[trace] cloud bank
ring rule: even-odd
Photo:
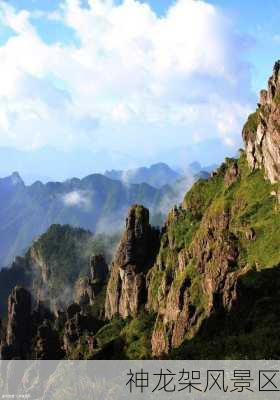
[[[86,191],[71,191],[62,196],[62,200],[65,206],[70,207],[77,207],[85,210],[89,210],[91,208],[91,204],[90,193]]]
[[[218,8],[202,0],[176,0],[163,17],[159,17],[149,5],[135,0],[124,0],[119,6],[110,0],[89,0],[86,7],[78,0],[64,0],[54,12],[16,10],[5,2],[0,2],[0,23],[13,33],[0,47],[0,146],[11,146],[20,149],[37,149],[46,145],[64,149],[82,148],[107,149],[131,153],[146,152],[147,155],[166,150],[175,144],[180,145],[197,143],[217,138],[229,148],[239,145],[241,127],[255,100],[250,87],[250,67],[244,60],[251,41],[235,33],[232,24]],[[43,19],[51,28],[53,23],[68,30],[68,35],[60,34],[49,43],[40,33],[40,23]]]

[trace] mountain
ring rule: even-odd
[[[188,167],[188,172],[189,170],[191,174],[196,175],[203,174],[203,175],[208,173],[209,174],[213,171],[218,168],[218,164],[214,164],[203,166],[198,162],[196,161],[197,162],[192,162]],[[183,174],[183,171],[180,173]]]
[[[81,179],[74,178],[64,182],[51,182],[44,184],[38,181],[29,186],[25,185],[17,172],[8,177],[0,179],[0,194],[2,201],[0,212],[0,265],[4,266],[8,264],[15,255],[19,255],[29,246],[33,239],[47,230],[51,224],[68,224],[81,227],[94,232],[114,233],[120,229],[124,218],[130,205],[136,203],[141,203],[150,208],[155,218],[155,223],[161,223],[162,216],[168,209],[172,205],[178,201],[178,192],[167,185],[159,189],[145,183],[126,185],[119,181],[110,179],[100,174],[94,174]]]
[[[8,296],[12,289],[17,285],[23,285],[31,291],[34,298],[39,302],[46,302],[50,305],[52,310],[60,309],[60,306],[75,300],[75,285],[78,285],[79,278],[87,276],[93,268],[97,266],[101,262],[93,263],[94,257],[103,254],[104,262],[101,259],[102,268],[106,270],[107,263],[111,260],[113,252],[119,240],[119,235],[108,236],[102,235],[94,235],[90,232],[81,228],[76,228],[69,225],[51,225],[47,231],[35,240],[23,256],[16,258],[9,268],[3,268],[0,272],[0,314],[4,316],[6,309]]]
[[[105,174],[108,178],[121,181],[125,184],[136,184],[147,183],[156,188],[160,188],[166,185],[176,186],[178,182],[187,182],[189,187],[190,182],[192,182],[194,177],[199,178],[207,178],[212,171],[218,166],[216,165],[211,165],[203,167],[199,162],[193,162],[184,169],[178,168],[174,170],[164,163],[160,163],[154,164],[149,167],[144,167],[126,170],[116,170],[106,171]]]
[[[135,158],[135,155],[109,151],[108,149],[103,149],[99,151],[94,151],[91,149],[77,149],[70,151],[63,151],[50,147],[28,150],[19,150],[12,148],[4,147],[0,147],[0,157],[1,161],[0,170],[0,177],[8,176],[11,171],[19,171],[21,176],[26,184],[30,185],[39,180],[44,183],[51,181],[63,181],[74,176],[81,179],[94,171],[99,174],[118,165],[119,170],[113,169],[104,173],[110,178],[120,180],[123,175],[132,175],[132,183],[149,183],[149,178],[152,186],[158,187],[156,177],[163,179],[164,184],[172,183],[176,177],[185,173],[186,168],[189,174],[193,169],[188,166],[188,162],[197,159],[202,160],[204,165],[208,164],[209,160],[203,158],[205,153],[201,148],[205,148],[207,153],[207,147],[211,146],[216,151],[222,154],[227,154],[227,148],[221,151],[221,143],[202,143],[196,146],[196,152],[193,147],[174,149],[160,157],[160,154],[154,154],[151,161],[146,154],[139,158]],[[153,160],[161,160],[163,159],[171,165],[176,159],[181,168],[175,170],[162,163],[155,164]],[[147,165],[147,163],[154,163],[151,167],[136,168],[137,166]],[[200,167],[200,170],[205,170],[209,172],[208,167]],[[134,173],[136,176],[136,180],[133,179]],[[148,178],[143,179],[142,174]],[[211,155],[210,159],[214,160]]]
[[[242,133],[245,149],[241,149],[237,158],[228,158],[206,179],[198,179],[186,194],[180,206],[171,209],[161,230],[152,227],[148,208],[136,203],[129,208],[123,232],[109,267],[104,258],[93,250],[79,246],[83,260],[93,254],[93,263],[72,262],[76,250],[71,239],[75,233],[68,227],[55,227],[37,240],[45,244],[39,250],[50,263],[46,281],[49,287],[43,305],[37,300],[31,307],[31,296],[36,296],[36,280],[32,278],[31,290],[21,276],[23,287],[15,286],[8,298],[7,326],[2,327],[1,359],[26,358],[113,359],[149,359],[153,358],[194,359],[278,359],[280,355],[279,330],[280,294],[280,61],[275,64],[272,77],[268,80],[268,90],[262,91],[256,112],[249,116]],[[59,281],[62,287],[64,276],[66,282],[70,282],[75,291],[75,303],[65,305],[63,310],[54,310],[45,303],[51,296],[49,289]],[[33,264],[36,271],[42,263],[40,255]],[[89,233],[81,232],[82,244],[87,242]],[[14,185],[6,181],[7,196]],[[74,248],[74,254],[67,260],[69,246]],[[60,239],[60,231],[70,233],[70,243],[64,233]],[[56,260],[64,260],[62,269]],[[3,286],[6,278],[3,274],[1,280]]]
[[[122,171],[123,170],[113,170],[105,172],[105,176],[110,177],[108,178],[119,180],[127,184],[137,184],[146,183],[152,186],[159,188],[165,185],[171,185],[175,183],[181,176],[181,175],[170,168],[167,164],[163,163],[158,163],[148,167],[144,167]]]

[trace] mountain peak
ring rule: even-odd
[[[273,183],[280,182],[280,126],[278,122],[280,117],[280,60],[275,63],[272,76],[268,79],[268,89],[260,91],[260,99],[257,110],[249,116],[242,133],[245,144],[245,148],[248,162],[251,170],[264,169],[266,177]]]
[[[24,186],[24,182],[20,175],[17,171],[16,171],[11,174],[10,179],[13,185],[20,185],[18,184],[22,185],[23,184]]]
[[[150,167],[150,169],[155,169],[159,168],[168,170],[172,170],[171,169],[166,163],[162,162],[157,162],[159,163],[152,164]]]
[[[13,172],[12,174],[6,177],[0,179],[1,183],[4,184],[5,187],[8,187],[23,186],[25,185],[23,180],[19,174],[18,172]]]

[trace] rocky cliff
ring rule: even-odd
[[[158,356],[180,346],[184,341],[192,339],[202,331],[209,321],[223,317],[237,309],[240,302],[240,294],[238,290],[241,280],[255,270],[261,272],[268,268],[277,268],[280,262],[280,240],[279,236],[280,222],[279,207],[273,194],[273,185],[265,181],[262,170],[251,171],[246,161],[245,154],[241,153],[239,160],[228,159],[208,180],[197,182],[187,194],[181,207],[170,212],[162,237],[160,251],[154,266],[147,275],[148,297],[147,309],[158,313],[152,337],[153,355]],[[215,325],[222,331],[225,321]]]
[[[264,168],[266,177],[273,183],[280,181],[280,116],[280,60],[274,65],[273,74],[269,79],[268,84],[268,89],[260,91],[260,99],[256,112],[250,115],[247,122],[244,127],[243,134],[246,150],[247,160],[252,170],[259,168]]]
[[[95,238],[91,233],[80,228],[75,228],[68,225],[63,226],[59,225],[52,225],[45,233],[35,240],[23,257],[17,257],[12,264],[10,268],[0,270],[0,313],[5,315],[6,309],[7,299],[13,287],[17,285],[20,285],[31,291],[34,298],[37,303],[43,302],[51,303],[53,309],[60,309],[63,305],[71,303],[75,300],[79,302],[88,299],[88,303],[92,304],[94,300],[99,293],[107,278],[108,272],[108,267],[104,257],[98,253],[103,250],[103,244],[98,237]]]
[[[83,307],[89,305],[93,305],[98,295],[101,291],[105,284],[109,273],[108,266],[105,259],[103,255],[96,255],[91,257],[90,262],[90,272],[87,276],[78,278],[77,282],[76,280],[74,291],[75,289],[74,299],[79,305]]]
[[[5,340],[1,347],[2,358],[18,358],[23,359],[27,358],[30,353],[31,337],[31,331],[32,327],[31,320],[31,298],[30,293],[23,288],[17,286],[12,291],[8,299],[8,320]]]
[[[106,318],[111,319],[113,316],[118,314],[124,318],[128,316],[135,316],[139,310],[141,304],[145,304],[146,294],[145,277],[146,273],[153,264],[155,254],[157,250],[157,245],[159,233],[156,229],[152,228],[149,223],[149,211],[142,206],[134,205],[129,211],[126,221],[126,228],[112,263],[106,296],[105,311]]]
[[[280,238],[278,233],[280,228],[279,208],[275,196],[279,196],[280,160],[280,61],[274,65],[273,75],[269,80],[267,91],[261,91],[260,100],[257,111],[250,116],[242,131],[245,144],[245,154],[241,151],[239,159],[227,159],[209,179],[195,183],[187,194],[181,207],[172,209],[162,233],[160,250],[155,264],[147,275],[148,299],[146,309],[158,313],[152,336],[152,349],[155,357],[166,353],[198,335],[216,318],[220,321],[218,325],[221,331],[226,327],[225,318],[233,309],[237,313],[241,303],[240,282],[255,270],[259,271],[259,277],[266,268],[278,269],[280,261]],[[250,306],[255,307],[259,298]]]

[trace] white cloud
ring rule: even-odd
[[[47,44],[41,39],[31,22],[37,17],[24,10],[18,12],[1,1],[2,22],[18,33],[9,39],[0,49],[1,76],[0,81],[0,145],[9,145],[21,148],[39,147],[49,145],[62,147],[89,146],[102,147],[115,146],[115,151],[124,148],[126,152],[135,148],[134,138],[131,133],[135,126],[142,127],[143,135],[141,142],[154,141],[154,146],[168,146],[168,142],[158,142],[162,126],[166,126],[175,138],[177,129],[185,129],[185,141],[190,140],[199,132],[202,138],[219,136],[228,144],[234,143],[251,103],[250,92],[250,70],[242,60],[243,54],[236,36],[229,22],[218,9],[202,0],[177,0],[164,17],[158,17],[149,5],[133,0],[126,0],[119,6],[108,0],[89,0],[89,8],[83,8],[78,0],[65,0],[55,12],[44,17],[57,21],[71,28],[79,40],[79,45],[66,45],[61,37],[61,43]],[[83,122],[91,120],[96,122],[90,127]],[[120,135],[117,139],[113,137],[115,130]],[[178,134],[178,140],[184,136]]]
[[[91,206],[91,202],[90,195],[87,191],[71,191],[62,196],[62,200],[64,204],[68,207],[77,207],[81,208],[85,210],[89,210]]]

